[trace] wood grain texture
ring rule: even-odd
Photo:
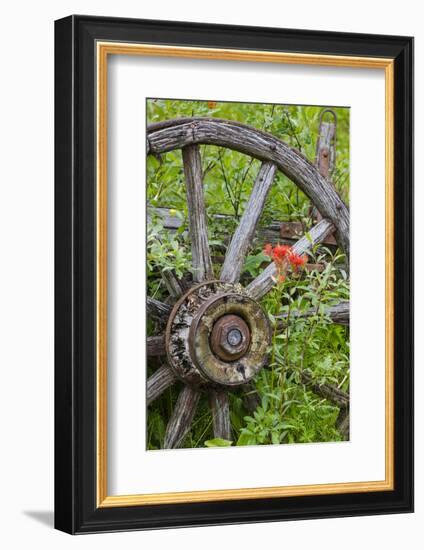
[[[302,371],[301,374],[302,383],[310,387],[314,393],[323,397],[327,399],[343,409],[349,406],[349,395],[345,392],[334,386],[327,384],[319,384],[313,381],[311,375],[304,371]]]
[[[200,392],[197,390],[189,386],[184,386],[179,395],[170,419],[167,426],[164,440],[163,449],[176,448],[180,446],[190,427],[196,411],[200,396]]]
[[[147,339],[147,356],[160,356],[166,354],[165,343],[165,335],[160,335],[158,336],[149,336]]]
[[[197,117],[197,118],[175,119],[158,124],[154,124],[148,127],[148,152],[158,154],[195,144],[207,144],[216,145],[233,149],[264,161],[272,162],[307,195],[323,216],[332,222],[336,230],[336,237],[339,244],[349,258],[349,211],[335,190],[319,172],[316,166],[309,162],[303,155],[272,135],[249,126],[233,121]]]
[[[176,381],[176,377],[172,370],[170,369],[168,365],[162,365],[155,373],[148,378],[147,382],[146,397],[147,405],[148,405],[161,395],[164,391]]]
[[[213,278],[213,271],[209,248],[207,229],[207,219],[204,198],[203,179],[200,152],[198,145],[191,145],[183,148],[182,153],[186,186],[186,194],[187,198],[192,257],[193,275],[195,282],[201,282]]]
[[[166,321],[172,309],[171,306],[153,298],[147,297],[146,303],[147,311],[148,316],[160,321]]]
[[[268,162],[264,162],[261,167],[255,182],[250,196],[239,224],[234,234],[227,252],[220,276],[221,281],[234,282],[238,282],[247,252],[252,243],[258,221],[263,210],[266,198],[275,176],[276,168],[275,164]]]
[[[325,219],[323,219],[308,232],[309,238],[305,236],[298,240],[293,247],[293,251],[300,255],[304,253],[315,244],[321,242],[329,234],[334,230],[334,228],[331,222]],[[275,283],[275,279],[277,272],[274,262],[271,262],[265,270],[248,285],[247,289],[250,295],[255,299],[259,299],[272,289]]]
[[[340,303],[333,306],[327,307],[325,310],[325,315],[329,316],[334,323],[348,326],[350,322],[350,305],[349,301],[341,301]],[[309,317],[316,315],[316,308],[310,308],[309,310],[303,311],[292,310],[290,313],[290,318]],[[278,317],[282,319],[281,328],[287,324],[283,320],[288,317],[288,313],[285,313]]]
[[[163,280],[171,297],[175,300],[179,299],[184,293],[184,288],[182,282],[178,278],[173,270],[164,270],[161,274]]]
[[[212,413],[214,437],[231,441],[232,437],[231,430],[230,414],[228,393],[224,390],[216,390],[214,389],[209,391],[209,401]]]

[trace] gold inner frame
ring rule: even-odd
[[[389,58],[358,57],[208,48],[164,46],[160,45],[98,41],[96,45],[97,65],[97,256],[97,426],[97,507],[110,507],[248,499],[365,492],[394,490],[394,367],[393,363],[394,345],[394,162],[393,154],[394,133],[394,60]],[[373,481],[234,489],[108,496],[107,489],[107,63],[109,55],[131,55],[243,61],[359,68],[385,69],[385,180],[386,184],[385,203],[385,264],[386,268],[385,317],[386,328],[385,351],[385,480]]]

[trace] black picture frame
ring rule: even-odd
[[[272,521],[409,512],[413,511],[413,39],[409,37],[356,34],[300,30],[141,20],[73,15],[55,22],[55,528],[72,534],[127,530]],[[386,491],[141,506],[97,507],[96,492],[96,216],[96,160],[95,45],[98,40],[307,53],[342,56],[381,57],[394,59],[394,277],[395,281],[394,308],[395,328],[394,349],[394,490]]]

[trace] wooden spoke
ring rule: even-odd
[[[165,343],[165,338],[164,334],[159,336],[151,336],[147,338],[147,356],[160,356],[166,354]]]
[[[337,230],[336,237],[340,246],[349,259],[349,210],[343,202],[337,192],[320,173],[317,167],[312,164],[300,153],[282,141],[270,134],[243,124],[239,122],[201,117],[170,120],[150,125],[147,130],[148,138],[148,154],[158,154],[195,144],[210,144],[233,149],[261,160],[274,162],[281,171],[303,191],[317,208],[324,218],[329,219]]]
[[[261,400],[259,395],[253,382],[241,386],[243,393],[243,402],[246,409],[252,414],[261,404]]]
[[[207,222],[203,186],[201,161],[199,149],[197,145],[193,145],[182,148],[182,153],[186,183],[186,190],[189,220],[189,226],[192,254],[192,263],[194,270],[193,277],[195,282],[201,282],[213,278],[213,274],[212,263],[210,255],[207,231]]]
[[[180,446],[185,436],[189,430],[191,424],[199,401],[200,395],[199,391],[189,386],[184,386],[178,398],[167,426],[164,441],[163,448],[176,448]]]
[[[148,405],[157,398],[170,386],[176,381],[176,377],[172,370],[170,369],[168,365],[162,365],[147,381],[146,399]]]
[[[211,390],[209,393],[209,399],[213,420],[214,437],[224,439],[230,441],[232,437],[231,432],[230,414],[228,393],[224,390]]]
[[[323,219],[309,231],[309,239],[305,236],[298,240],[293,247],[293,251],[300,255],[304,253],[314,245],[323,241],[327,235],[334,231],[334,227],[330,221]],[[277,273],[275,264],[272,262],[265,270],[248,285],[247,289],[253,298],[259,299],[271,290],[275,283],[275,278]]]
[[[171,297],[177,300],[183,295],[184,291],[181,281],[178,278],[173,270],[164,270],[161,275],[164,282]]]
[[[264,162],[261,166],[252,191],[240,222],[235,232],[230,245],[226,254],[220,277],[222,281],[235,283],[239,280],[245,257],[252,240],[258,221],[263,209],[268,192],[272,184],[276,170],[275,164],[268,162]]]
[[[349,407],[345,408],[341,408],[336,422],[336,426],[339,431],[344,439],[345,440],[349,440],[350,432],[350,420]]]
[[[160,321],[166,321],[172,309],[169,305],[147,296],[147,311],[148,315]]]

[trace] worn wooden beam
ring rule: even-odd
[[[232,441],[230,415],[228,391],[222,390],[216,390],[214,389],[209,391],[209,401],[212,413],[214,437]]]
[[[329,234],[334,230],[332,223],[325,219],[322,220],[308,232],[309,238],[305,236],[298,240],[293,247],[293,251],[297,254],[301,255],[311,248],[314,244],[319,243]],[[247,290],[254,299],[259,299],[272,289],[275,283],[275,278],[277,274],[277,270],[273,261],[266,269],[247,286]]]
[[[147,296],[146,306],[147,304],[147,314],[153,318],[160,321],[164,322],[168,317],[172,309],[171,306],[153,298]]]
[[[313,392],[327,399],[343,409],[349,406],[349,395],[345,392],[334,386],[327,384],[319,384],[313,381],[312,376],[306,372],[302,370],[301,376],[302,383],[310,387]]]
[[[350,305],[349,301],[343,301],[333,306],[327,307],[325,310],[325,314],[329,316],[334,323],[344,325],[349,325],[350,321]],[[310,308],[309,310],[303,311],[292,310],[290,313],[290,318],[309,317],[316,315],[316,308]],[[280,329],[286,326],[285,318],[289,317],[287,312],[278,317],[283,320],[280,324]]]
[[[147,381],[146,397],[147,405],[151,403],[156,399],[170,386],[176,381],[176,377],[172,370],[170,369],[168,365],[163,365],[150,376]]]
[[[266,198],[275,176],[276,167],[273,163],[265,162],[261,166],[250,196],[239,224],[233,236],[229,247],[226,254],[224,264],[221,271],[220,280],[228,282],[238,282],[244,263],[245,257],[252,242],[256,227],[263,210]]]
[[[186,191],[188,210],[190,235],[192,254],[193,275],[195,282],[201,282],[213,278],[213,270],[209,247],[207,229],[207,221],[203,187],[201,159],[198,145],[190,145],[182,148],[183,163],[186,182]]]
[[[159,336],[151,336],[147,338],[147,356],[160,356],[166,354],[165,343],[165,338],[164,334]]]
[[[196,411],[200,396],[200,391],[190,386],[184,386],[179,395],[170,419],[167,426],[164,441],[163,448],[175,448],[179,447],[190,428],[192,422]]]
[[[249,126],[233,121],[197,117],[185,119],[176,119],[157,124],[150,125],[147,132],[148,144],[148,152],[158,154],[195,144],[207,144],[216,145],[233,149],[264,161],[272,162],[306,194],[324,217],[331,221],[336,230],[336,239],[348,258],[349,254],[349,211],[336,191],[319,172],[320,171],[299,152],[293,149],[289,145],[272,135]]]

